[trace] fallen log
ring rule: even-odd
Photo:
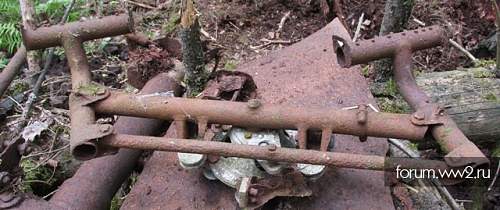
[[[450,71],[425,73],[417,74],[416,78],[418,86],[423,89],[425,93],[431,97],[432,101],[442,106],[451,117],[466,136],[476,144],[486,146],[500,139],[500,79],[495,79],[494,69],[482,68],[472,68]],[[397,92],[397,88],[392,80],[385,83],[374,83],[371,87],[373,95],[377,98],[379,105],[384,112],[410,112],[411,110],[409,106]]]
[[[496,140],[500,140],[500,79],[495,78],[494,70],[485,68],[473,68],[443,72],[437,72],[422,74],[417,76],[417,83],[432,99],[435,102],[442,105],[466,136],[477,144],[482,145],[490,143],[495,143]]]

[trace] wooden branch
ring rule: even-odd
[[[453,40],[451,39],[449,39],[448,42],[453,46],[459,50],[467,56],[473,63],[477,63],[478,61],[478,59],[476,58],[468,51],[459,44]]]
[[[19,0],[20,4],[20,8],[23,26],[25,29],[34,30],[36,21],[34,17],[35,13],[34,6],[32,0]],[[27,54],[27,62],[29,71],[34,74],[35,73],[40,71],[40,60],[39,51],[28,51]]]
[[[209,75],[205,69],[203,50],[200,37],[200,27],[197,15],[195,11],[193,0],[186,0],[186,1],[181,10],[181,27],[179,33],[179,37],[181,38],[183,63],[186,68],[185,82],[187,87],[188,95],[192,96],[202,92]]]

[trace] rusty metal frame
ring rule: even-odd
[[[457,167],[471,165],[476,167],[482,165],[488,164],[489,161],[484,155],[460,130],[443,109],[436,104],[432,103],[430,98],[417,86],[412,70],[412,53],[418,51],[434,47],[445,43],[446,37],[446,32],[443,28],[436,26],[432,26],[423,28],[379,37],[354,43],[337,36],[333,36],[333,42],[339,64],[344,67],[365,63],[383,58],[393,58],[394,72],[394,76],[398,89],[404,98],[416,112],[412,116],[412,123],[416,125],[428,125],[431,133],[434,138],[440,145],[442,150],[448,154],[443,158],[450,167]]]
[[[432,104],[427,96],[417,87],[411,72],[411,55],[413,51],[429,48],[440,44],[444,38],[444,31],[437,27],[424,28],[419,31],[400,33],[352,44],[339,37],[333,36],[339,64],[345,67],[385,57],[394,57],[396,80],[403,95],[416,111],[412,114],[400,114],[368,112],[365,105],[354,110],[299,108],[281,105],[263,104],[256,100],[245,102],[234,102],[180,98],[159,94],[131,94],[109,90],[92,82],[89,66],[81,43],[87,40],[132,32],[132,21],[129,15],[119,15],[93,20],[43,28],[33,31],[23,30],[23,38],[27,49],[38,49],[60,45],[65,48],[72,76],[73,91],[70,97],[71,128],[71,151],[75,158],[82,160],[89,160],[103,155],[109,152],[109,148],[122,148],[156,150],[230,156],[285,162],[319,164],[340,167],[375,170],[392,170],[398,165],[404,168],[436,168],[459,167],[472,164],[476,166],[487,163],[488,159],[474,162],[464,162],[453,157],[485,157],[482,153],[465,137],[439,107]],[[449,152],[444,161],[401,159],[393,159],[379,156],[326,152],[326,145],[333,133],[360,136],[361,142],[368,136],[408,139],[416,141],[424,139],[429,130],[445,152]],[[251,128],[298,129],[299,148],[295,149],[241,145],[210,141],[193,141],[188,139],[187,122],[197,123],[200,133],[204,133],[210,123]],[[118,134],[110,124],[97,124],[95,113],[175,121],[178,139],[169,139],[136,135]],[[307,131],[322,131],[321,149],[317,151],[308,149]]]
[[[62,45],[66,52],[72,77],[72,93],[70,97],[71,131],[71,151],[76,159],[87,160],[102,156],[116,148],[195,153],[269,160],[273,161],[316,164],[359,169],[393,171],[398,165],[402,168],[445,168],[487,164],[488,161],[475,145],[466,138],[439,106],[432,104],[429,99],[417,86],[411,71],[411,58],[412,52],[440,45],[445,36],[441,28],[433,27],[352,43],[336,36],[333,37],[339,65],[346,67],[386,57],[394,57],[396,83],[404,97],[416,111],[413,115],[369,112],[363,104],[354,110],[300,108],[278,105],[262,104],[257,99],[246,102],[233,102],[178,98],[162,94],[131,94],[112,91],[99,85],[92,83],[90,69],[83,48],[82,41],[128,33],[132,31],[133,20],[129,15],[117,15],[97,19],[55,26],[40,28],[33,31],[24,29],[22,33],[26,49],[31,50]],[[397,138],[407,139],[416,141],[424,139],[429,131],[447,154],[444,162],[431,160],[395,159],[381,156],[326,152],[326,145],[333,133],[359,136],[361,141],[365,141],[367,136]],[[285,129],[298,129],[299,149],[242,145],[211,141],[196,141],[188,139],[187,122],[198,123],[199,134],[203,135],[209,124],[233,125],[239,127]],[[125,134],[119,124],[96,124],[96,113],[174,121],[176,125],[177,138],[164,138],[143,136],[141,131]],[[109,192],[117,190],[118,182],[110,182],[104,196],[94,203],[77,199],[71,204],[65,201],[68,196],[78,197],[78,185],[66,184],[50,205],[57,206],[106,206],[110,196]],[[124,167],[140,154],[133,150],[113,156],[119,164],[116,171],[105,172],[123,181],[123,169],[130,173],[130,167]],[[308,149],[307,131],[321,131],[321,146],[319,151]],[[78,180],[92,180],[93,175],[88,175],[86,171]],[[97,170],[104,165],[96,159],[97,165],[86,169]],[[460,157],[474,157],[474,159],[464,159]],[[30,200],[24,204],[33,204]]]
[[[127,13],[90,20],[39,28],[35,30],[31,30],[23,28],[22,33],[24,44],[28,50],[34,50],[57,46],[61,45],[64,48],[67,58],[72,80],[72,91],[69,104],[70,108],[71,124],[71,142],[70,146],[72,149],[78,146],[83,150],[87,151],[100,152],[96,148],[95,140],[112,133],[112,125],[108,124],[96,124],[96,117],[93,109],[86,105],[105,98],[110,94],[105,88],[93,83],[89,65],[83,46],[84,41],[129,33],[133,31],[133,17]],[[95,157],[100,154],[94,154]]]

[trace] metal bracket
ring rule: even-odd
[[[424,126],[444,124],[446,120],[443,116],[445,116],[445,113],[443,108],[437,105],[433,104],[430,104],[426,106],[417,110],[417,111],[412,114],[411,121],[414,125]]]
[[[85,140],[89,140],[98,139],[112,134],[113,132],[113,126],[110,124],[90,124],[83,126],[79,127],[78,138],[79,139]]]

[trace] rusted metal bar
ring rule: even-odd
[[[68,23],[63,25],[58,25],[38,28],[35,30],[30,30],[23,27],[22,31],[23,42],[28,50],[35,50],[58,46],[62,45],[62,35],[69,34],[76,36],[78,36],[81,42],[96,39],[130,33],[133,31],[133,20],[130,14],[120,14],[118,15],[108,16],[97,19],[93,19],[84,21]]]
[[[113,127],[109,124],[96,124],[96,120],[94,110],[86,104],[88,104],[104,98],[108,96],[109,92],[104,88],[92,83],[90,69],[82,43],[88,40],[129,33],[133,31],[133,18],[128,14],[122,14],[102,18],[47,27],[39,28],[35,30],[23,29],[22,31],[24,44],[28,50],[40,49],[62,45],[66,53],[72,77],[72,92],[69,103],[71,118],[71,131],[70,148],[73,154],[78,153],[77,156],[87,160],[106,152],[98,150],[95,141],[99,138],[111,134]],[[74,149],[78,146],[78,150]]]
[[[96,120],[94,110],[90,107],[82,105],[79,101],[80,91],[86,87],[89,88],[92,81],[90,69],[82,43],[79,38],[71,34],[63,36],[62,44],[65,50],[71,74],[72,84],[72,93],[70,96],[69,109],[70,107],[71,129],[70,135],[71,137],[71,147],[72,151],[78,144],[80,150],[76,151],[84,150],[86,153],[92,150],[93,154],[87,154],[91,157],[97,157],[97,146],[92,142],[88,142],[88,138],[83,134],[96,131],[90,125],[94,125]]]
[[[413,168],[417,169],[424,168],[449,169],[444,161],[426,160],[421,160],[398,158],[389,158],[381,156],[352,154],[333,152],[324,152],[312,150],[307,150],[284,148],[269,145],[267,146],[255,146],[234,144],[214,141],[201,141],[186,139],[179,139],[143,136],[116,134],[107,137],[100,141],[103,145],[124,148],[132,148],[148,150],[156,150],[174,152],[209,154],[231,157],[238,157],[274,161],[279,162],[302,163],[333,166],[337,167],[389,171],[394,171],[398,165],[402,168]]]
[[[430,27],[388,35],[355,43],[343,39],[337,36],[333,36],[334,44],[334,48],[337,54],[337,61],[341,66],[346,67],[388,57],[394,58],[394,75],[396,83],[401,93],[405,99],[415,111],[412,120],[414,124],[425,125],[430,126],[431,133],[434,138],[440,145],[443,151],[447,153],[444,159],[451,167],[459,167],[469,165],[476,166],[474,167],[490,163],[484,155],[471,141],[469,141],[456,125],[444,112],[438,105],[432,103],[430,99],[417,85],[412,70],[412,52],[437,46],[443,43],[446,38],[445,32],[442,28],[435,26]]]
[[[366,112],[366,123],[358,124],[358,115],[356,110],[300,108],[280,105],[264,104],[254,107],[251,102],[235,102],[167,97],[156,95],[135,95],[126,93],[112,92],[109,97],[91,104],[98,113],[143,117],[170,120],[176,120],[180,115],[188,120],[197,122],[201,119],[205,119],[210,123],[230,125],[252,128],[287,129],[297,129],[305,131],[310,130],[320,131],[326,128],[331,128],[334,133],[354,135],[363,135],[379,137],[404,138],[414,140],[422,140],[427,130],[427,126],[413,124],[410,115],[404,114]],[[304,148],[305,142],[301,141]]]
[[[383,36],[367,40],[363,40],[355,43],[338,36],[333,35],[334,47],[338,59],[338,63],[343,67],[347,67],[359,64],[367,63],[367,62],[383,58],[392,57],[404,46],[411,48],[412,51],[416,51],[434,47],[444,43],[446,35],[444,30],[437,26],[429,26],[429,27]]]
[[[26,48],[22,44],[17,50],[13,57],[12,57],[7,65],[0,74],[0,97],[2,97],[4,93],[8,88],[10,84],[18,73],[22,65],[25,63],[26,59]]]

